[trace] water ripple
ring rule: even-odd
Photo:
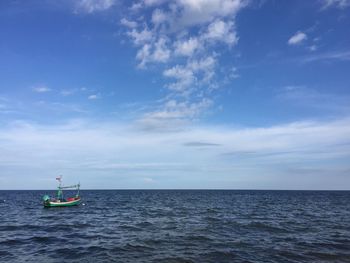
[[[43,209],[41,203],[42,191],[0,191],[0,205],[0,262],[193,262],[350,262],[350,192],[293,191],[149,191],[133,190],[135,191],[81,191],[85,205],[60,209]]]

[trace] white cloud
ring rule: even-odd
[[[39,85],[37,86],[36,86],[32,88],[34,92],[41,93],[45,93],[50,91],[52,90],[45,85]]]
[[[138,66],[143,69],[147,63],[154,62],[161,62],[163,63],[168,61],[170,57],[171,53],[170,49],[167,46],[167,41],[165,38],[161,38],[156,42],[151,44],[144,44],[142,48],[138,50],[136,57],[140,62]]]
[[[139,23],[141,30],[136,30],[136,25],[133,24],[133,29],[126,33],[133,40],[134,44],[139,45],[142,50],[145,44],[152,46],[162,38],[170,39],[172,43],[176,48],[176,54],[191,56],[195,48],[199,46],[197,42],[207,40],[213,42],[224,42],[229,45],[233,45],[237,43],[238,37],[234,27],[234,19],[237,12],[246,5],[246,1],[238,0],[208,0],[192,1],[178,0],[173,3],[169,3],[167,11],[163,10],[166,8],[156,8],[152,13],[151,21],[146,20]],[[199,19],[201,26],[186,40],[180,40],[176,39],[177,32],[184,30],[188,30],[198,23],[197,19]],[[151,1],[143,4],[150,5],[159,4],[159,1]],[[165,23],[167,29],[158,26],[162,24],[164,27]],[[206,28],[207,32],[203,35],[202,31]],[[124,18],[123,22],[130,21]],[[227,21],[223,20],[227,16]],[[126,27],[130,27],[128,22]],[[197,37],[192,35],[197,33]],[[152,29],[152,24],[154,25]],[[195,19],[194,21],[190,20]]]
[[[200,48],[200,44],[197,38],[193,37],[190,38],[186,40],[180,41],[175,42],[175,53],[180,55],[187,56],[192,56],[192,55],[196,50]]]
[[[225,44],[229,49],[239,41],[235,26],[235,19],[237,12],[247,5],[248,1],[242,0],[177,0],[175,1],[143,1],[137,2],[137,8],[131,7],[133,11],[125,16],[126,34],[137,48],[136,58],[139,68],[146,69],[148,65],[157,66],[159,71],[163,73],[163,77],[168,82],[163,85],[170,91],[164,99],[180,97],[185,101],[186,105],[190,105],[204,98],[211,101],[211,94],[217,85],[217,71],[220,67],[220,54],[222,49],[215,49],[219,45]],[[147,7],[151,16],[145,16],[139,12],[141,7]],[[126,21],[137,21],[137,25],[133,24],[132,28]],[[176,113],[162,110],[158,111],[167,115]],[[177,104],[178,112],[182,111],[180,104]],[[234,78],[226,78],[228,82]],[[208,107],[202,107],[203,111]]]
[[[319,53],[314,55],[310,55],[302,58],[299,60],[304,63],[320,61],[338,61],[336,60],[343,61],[349,61],[350,59],[350,51],[345,51],[338,51]]]
[[[217,20],[209,24],[207,33],[203,35],[203,38],[206,39],[210,40],[221,41],[226,43],[229,45],[234,45],[238,42],[238,38],[236,33],[234,30],[234,25],[232,21],[226,22],[225,22],[221,20]]]
[[[170,89],[182,92],[183,91],[188,87],[192,85],[196,78],[195,78],[193,70],[187,67],[179,66],[181,65],[177,65],[164,71],[163,74],[166,77],[174,78],[178,81],[177,82],[169,84],[168,86]]]
[[[167,0],[144,0],[144,5],[147,6],[154,6],[159,5],[166,1]]]
[[[153,11],[152,16],[152,20],[153,24],[157,25],[162,23],[166,21],[167,20],[167,16],[165,12],[159,9],[157,9]]]
[[[153,61],[160,62],[165,62],[169,59],[170,55],[170,50],[167,48],[166,43],[166,39],[164,38],[159,38],[157,42],[155,44],[155,49],[153,55]]]
[[[88,98],[90,100],[95,100],[100,98],[101,96],[98,94],[91,94],[93,95],[89,95]]]
[[[92,13],[100,11],[104,11],[112,7],[116,2],[116,0],[79,0],[77,1],[76,2],[76,12]]]
[[[134,2],[129,9],[133,12],[135,12],[139,11],[144,8],[146,8],[155,7],[160,5],[167,1],[168,0],[139,0],[139,2]]]
[[[312,45],[308,47],[310,51],[316,51],[317,50],[317,46],[316,45]]]
[[[208,108],[212,105],[212,101],[208,99],[203,99],[200,101],[190,103],[186,101],[182,101],[170,100],[165,103],[159,110],[146,113],[137,122],[139,126],[143,129],[147,130],[160,131],[167,131],[182,130],[183,125],[187,125],[189,120],[193,120],[197,118],[202,112],[204,110]]]
[[[0,187],[9,188],[27,180],[27,176],[31,174],[48,179],[52,177],[52,171],[59,171],[73,176],[77,176],[86,188],[93,187],[112,188],[133,187],[134,180],[151,176],[161,182],[160,188],[165,187],[176,188],[177,186],[203,188],[210,186],[214,182],[220,182],[217,187],[232,187],[240,182],[239,187],[245,188],[254,187],[260,188],[265,181],[266,187],[274,187],[270,183],[271,175],[274,179],[273,183],[280,183],[276,188],[288,188],[291,181],[296,188],[313,187],[312,183],[325,179],[323,188],[346,186],[350,183],[348,176],[339,176],[349,169],[350,146],[349,142],[350,124],[349,118],[324,122],[306,121],[266,127],[255,127],[189,126],[166,132],[138,130],[136,126],[119,123],[106,123],[84,120],[76,120],[60,125],[40,125],[23,122],[15,122],[7,126],[0,127],[0,140],[2,144],[0,151],[0,163],[2,183]],[[148,121],[173,117],[175,122],[184,114],[190,114],[195,117],[201,107],[207,106],[205,100],[197,106],[171,100],[165,103],[168,112],[156,113]],[[306,187],[307,178],[303,175],[294,174],[296,169],[308,171],[308,176],[313,176],[314,180]],[[190,142],[220,145],[220,147],[187,147]],[[27,187],[51,187],[42,182]],[[182,108],[184,113],[176,111]],[[189,185],[188,177],[193,184]],[[324,177],[319,174],[325,174],[330,173]],[[122,177],[126,184],[122,184]],[[227,181],[233,184],[228,186]],[[338,175],[337,180],[333,178]]]
[[[214,69],[216,61],[214,57],[209,56],[200,60],[189,60],[185,66],[179,65],[174,66],[171,68],[167,69],[162,73],[166,77],[175,78],[176,82],[171,83],[168,85],[168,89],[177,91],[185,95],[187,95],[195,90],[196,85],[199,84],[207,83],[213,78],[214,74]],[[202,76],[199,80],[198,73],[202,73]]]
[[[307,35],[304,33],[300,31],[296,32],[288,41],[288,44],[291,45],[296,45],[300,44],[307,39]]]
[[[140,10],[143,6],[143,3],[141,2],[136,2],[132,4],[130,8],[130,9],[132,12],[136,12]]]
[[[140,68],[143,68],[148,62],[151,55],[151,50],[150,52],[151,46],[149,44],[145,44],[142,48],[138,50],[136,57],[140,62],[139,65]]]
[[[205,71],[212,70],[216,62],[216,60],[213,56],[210,56],[203,58],[199,60],[194,60],[192,61],[188,64],[189,68],[190,68],[195,71]]]
[[[247,1],[237,0],[196,0],[198,1],[190,0],[177,0],[178,6],[180,10],[180,15],[177,21],[176,20],[177,24],[185,26],[207,23],[212,21],[216,18],[219,18],[229,16],[233,19],[237,13],[242,8],[247,5]]]
[[[153,35],[151,31],[146,28],[145,27],[142,31],[138,31],[135,29],[133,29],[127,33],[133,40],[135,45],[141,45],[151,40],[152,40]]]
[[[341,9],[344,9],[350,6],[350,0],[323,0],[323,7],[321,8],[325,9],[333,7]]]
[[[121,24],[127,27],[132,28],[132,29],[137,27],[137,23],[134,21],[130,21],[125,18],[124,18],[120,20]]]

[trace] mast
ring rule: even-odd
[[[77,197],[79,197],[80,185],[80,183],[79,183],[75,185],[66,186],[62,186],[62,175],[61,175],[55,179],[59,181],[59,184],[57,192],[57,198],[58,200],[62,200],[63,198],[63,189],[69,189],[76,188],[77,190],[76,198]]]
[[[77,185],[77,192],[76,197],[79,197],[80,191],[80,181]]]
[[[55,177],[57,178],[55,179],[59,181],[59,184],[57,194],[57,199],[63,199],[62,183],[62,175],[58,176],[60,177]]]

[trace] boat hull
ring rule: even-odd
[[[60,202],[48,201],[44,202],[44,207],[62,207],[75,206],[79,204],[81,200],[80,197],[79,199],[71,200],[73,201]]]

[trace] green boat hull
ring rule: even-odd
[[[81,200],[80,198],[72,201],[62,202],[45,201],[44,203],[44,207],[66,207],[79,205],[79,204]]]

